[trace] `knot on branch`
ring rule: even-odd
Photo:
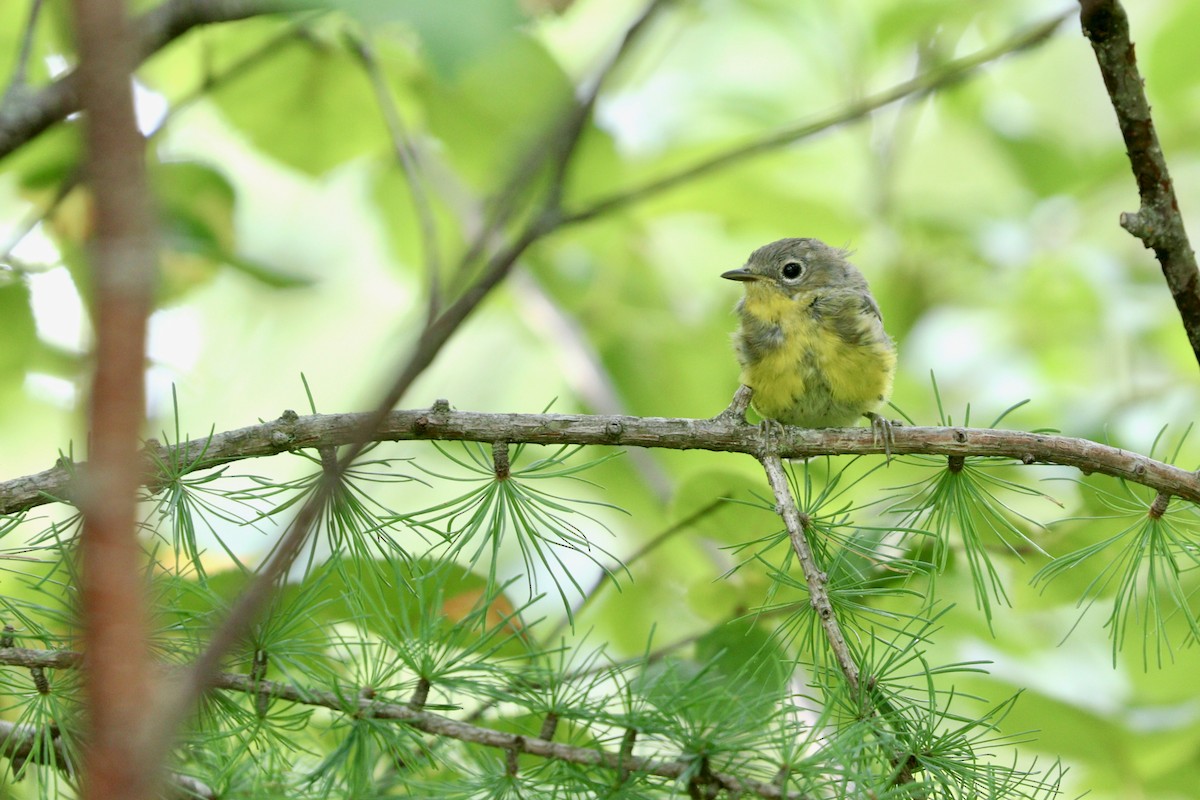
[[[270,443],[279,450],[286,450],[291,448],[297,439],[294,428],[299,419],[299,415],[293,410],[287,408],[273,424],[269,436]]]
[[[1094,41],[1102,41],[1111,37],[1123,24],[1127,27],[1127,21],[1120,6],[1110,0],[1080,0],[1080,14],[1081,28],[1088,39]]]
[[[492,444],[493,459],[495,476],[497,481],[504,481],[509,479],[511,475],[511,468],[509,450],[509,445],[507,441],[497,441]]]
[[[1153,215],[1147,213],[1144,209],[1137,212],[1122,212],[1119,218],[1120,226],[1135,237],[1141,240],[1146,247],[1154,247],[1159,237],[1160,228],[1156,223]]]
[[[0,633],[0,649],[7,649],[15,647],[15,637],[14,639],[15,628],[10,624],[4,624],[2,633]]]
[[[960,473],[963,469],[965,465],[965,457],[960,455],[950,455],[948,458],[948,468],[951,473]]]

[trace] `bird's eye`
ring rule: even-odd
[[[803,266],[799,263],[794,261],[789,261],[782,267],[782,274],[785,279],[794,279],[800,276],[803,270]]]

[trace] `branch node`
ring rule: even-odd
[[[953,433],[952,436],[955,442],[962,443],[966,443],[968,439],[967,431],[961,428],[956,428]]]
[[[296,435],[293,428],[300,418],[294,410],[286,409],[275,422],[269,434],[269,439],[272,445],[281,450],[291,449],[296,439]]]
[[[626,782],[631,774],[629,763],[632,757],[633,749],[637,736],[637,729],[633,728],[628,728],[624,733],[618,756],[618,786]]]
[[[1154,233],[1154,226],[1141,211],[1137,212],[1122,212],[1119,217],[1119,225],[1136,238],[1142,240],[1145,246],[1149,247]]]
[[[323,446],[318,449],[323,470],[327,479],[338,481],[342,476],[339,468],[336,448],[332,446]]]
[[[559,716],[552,711],[547,713],[539,732],[539,738],[547,741],[551,741],[555,734],[559,721]]]
[[[746,412],[750,405],[753,394],[753,388],[741,384],[732,398],[728,407],[715,416],[712,420],[747,425]]]
[[[1156,520],[1161,518],[1166,511],[1172,495],[1160,491],[1155,498],[1148,510],[1148,516],[1152,519]]]
[[[948,468],[951,473],[960,473],[963,469],[965,465],[965,457],[961,455],[948,455]]]
[[[42,666],[34,666],[30,668],[30,673],[37,691],[40,695],[49,695],[51,691],[50,685]]]
[[[624,431],[624,424],[616,420],[612,420],[607,423],[605,427],[605,431],[609,438],[616,442],[619,440]]]
[[[426,705],[431,687],[431,683],[426,677],[422,676],[418,680],[417,686],[408,702],[409,707],[416,711],[422,711]]]
[[[14,639],[15,628],[10,624],[4,624],[2,633],[0,633],[0,649],[7,649],[15,647],[15,637]]]
[[[1027,465],[1031,465],[1035,463],[1036,459],[1032,453],[1023,453],[1020,459],[1023,464]]]
[[[497,481],[507,481],[511,476],[511,468],[509,450],[509,445],[507,441],[497,441],[492,443],[492,449],[495,475]]]
[[[266,717],[270,703],[270,688],[262,685],[268,668],[269,657],[266,649],[258,648],[254,654],[250,675],[255,692],[254,706],[256,715],[261,719]]]
[[[519,767],[518,758],[521,751],[525,749],[524,737],[518,735],[513,737],[512,745],[507,749],[506,756],[506,775],[509,777],[515,777],[518,773]]]
[[[431,409],[431,412],[436,415],[446,415],[450,413],[451,409],[449,401],[445,399],[436,399]]]

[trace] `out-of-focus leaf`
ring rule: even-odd
[[[11,170],[17,177],[21,188],[29,192],[50,191],[55,189],[74,172],[80,162],[82,148],[81,129],[77,122],[68,121],[54,126],[10,155],[2,162],[5,171]]]
[[[334,4],[361,20],[368,29],[387,23],[401,22],[411,27],[419,36],[423,50],[432,66],[444,77],[452,77],[460,71],[468,68],[482,56],[504,45],[514,34],[516,26],[524,20],[515,0],[441,0],[435,3],[424,0],[334,0]]]
[[[0,318],[3,322],[3,345],[0,349],[0,383],[21,379],[29,362],[37,347],[36,328],[30,303],[30,291],[24,282],[7,277],[0,272]]]
[[[238,256],[234,223],[236,196],[235,188],[216,170],[196,162],[172,162],[155,165],[152,174],[159,210],[163,251],[160,302],[169,302],[211,279],[222,266],[227,266],[275,288],[289,288],[310,285],[311,280]]]
[[[526,35],[504,40],[503,46],[488,52],[462,69],[451,83],[431,82],[421,87],[431,132],[443,141],[448,159],[468,180],[486,190],[494,190],[501,180],[509,175],[528,151],[560,116],[571,101],[573,87],[561,68],[538,42]]]
[[[737,703],[753,707],[749,712],[761,714],[765,720],[784,694],[792,669],[786,654],[768,631],[751,620],[739,619],[718,626],[700,638],[696,644],[696,659],[713,666],[715,671],[729,680],[731,692]]]
[[[210,94],[227,118],[264,153],[308,174],[320,175],[356,157],[386,147],[386,133],[373,91],[361,64],[341,45],[313,38],[293,41],[279,48],[274,56],[236,79],[220,85]]]

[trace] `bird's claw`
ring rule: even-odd
[[[871,422],[873,433],[873,445],[878,446],[882,443],[887,460],[890,463],[894,441],[894,425],[900,425],[875,412],[865,412],[864,416]]]

